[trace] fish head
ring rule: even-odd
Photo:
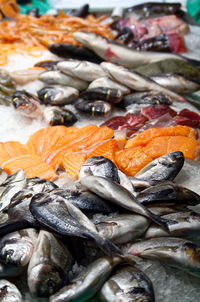
[[[73,35],[74,39],[76,40],[85,46],[85,47],[90,48],[91,48],[91,43],[94,44],[94,43],[98,45],[99,41],[101,44],[102,40],[102,37],[97,35],[93,33],[76,32],[74,32]]]

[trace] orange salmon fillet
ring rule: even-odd
[[[170,152],[177,151],[182,151],[185,157],[185,158],[193,160],[199,158],[200,154],[200,142],[191,137],[179,136],[166,136],[164,137],[159,137],[155,138],[144,147],[144,149],[145,153],[152,157],[154,159]]]
[[[126,149],[116,152],[115,156],[115,160],[117,165],[119,169],[127,175],[129,176],[133,176],[138,172],[145,166],[153,160],[152,157],[145,153],[142,147],[138,146],[139,147],[134,147]]]
[[[127,148],[137,146],[144,146],[150,142],[153,139],[157,137],[168,136],[182,136],[194,138],[194,139],[198,137],[198,132],[196,129],[186,126],[185,126],[178,125],[173,127],[173,126],[165,128],[150,128],[140,133],[134,137],[128,140],[126,145],[125,148]]]
[[[56,178],[58,176],[55,172],[47,163],[43,162],[41,158],[37,155],[29,154],[25,155],[22,155],[11,159],[7,161],[2,164],[2,168],[9,174],[12,174],[16,172],[21,169],[25,170],[26,175],[28,178],[37,176],[41,178],[44,178],[48,180],[52,180]]]
[[[74,153],[70,155],[64,157],[62,162],[62,166],[65,170],[70,178],[74,180],[79,178],[78,177],[79,173],[82,166],[85,162],[87,159],[87,154],[85,153]]]
[[[114,162],[115,162],[115,160],[114,156],[116,152],[120,150],[117,140],[113,139],[111,139],[101,144],[96,148],[89,154],[88,159],[89,157],[98,156],[104,156],[104,157],[109,159]]]
[[[9,142],[1,143],[0,144],[0,165],[2,165],[5,161],[9,161],[8,160],[18,156],[28,154],[29,152],[25,145],[21,144],[20,142],[14,141],[7,141]]]

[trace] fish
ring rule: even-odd
[[[43,116],[48,125],[53,126],[61,125],[68,126],[68,127],[73,125],[73,124],[77,122],[77,118],[74,113],[70,110],[66,109],[62,107],[53,106],[51,107],[46,107],[43,112]]]
[[[127,190],[119,184],[109,179],[103,177],[93,176],[88,176],[81,179],[80,183],[88,189],[102,198],[115,203],[128,210],[141,215],[150,219],[156,223],[156,224],[160,225],[165,228],[167,228],[166,225],[165,221],[161,219],[157,216],[152,213],[146,208],[137,202],[135,198],[131,192]]]
[[[149,78],[143,76],[137,72],[124,67],[119,65],[108,62],[104,62],[100,64],[102,68],[103,68],[107,75],[109,77],[113,80],[115,80],[127,86],[132,89],[136,90],[137,91],[146,91],[146,90],[150,91],[152,90],[159,91],[167,95],[173,99],[177,101],[186,101],[186,99],[174,92],[162,86],[161,86]]]
[[[48,47],[49,51],[58,56],[64,58],[70,58],[80,60],[84,60],[92,62],[99,64],[101,61],[102,63],[102,59],[92,51],[84,47],[80,46],[73,45],[69,43],[53,43]]]
[[[27,178],[26,190],[30,190],[36,193],[44,192],[47,191],[52,190],[58,188],[58,187],[54,182],[48,181],[48,180],[37,177],[32,177],[34,178]]]
[[[141,241],[137,243],[133,243],[130,247],[127,248],[127,253],[136,256],[147,259],[158,260],[169,266],[177,268],[186,271],[186,272],[195,276],[199,278],[200,276],[200,250],[198,246],[190,241],[184,239],[171,237],[158,237],[160,238],[155,238]]]
[[[164,74],[160,74],[152,76],[150,78],[157,83],[162,86],[177,93],[184,94],[188,93],[192,93],[200,90],[200,81],[198,81],[182,75],[183,74],[175,73],[162,73]]]
[[[157,91],[146,91],[144,92],[136,92],[123,97],[122,101],[120,104],[120,106],[127,107],[134,104],[142,104],[157,105],[162,104],[171,105],[172,103],[173,102],[171,97],[161,92]]]
[[[88,83],[87,82],[77,78],[69,76],[63,73],[58,70],[49,70],[51,71],[46,71],[42,72],[39,76],[39,80],[40,80],[48,84],[53,84],[53,85],[57,84],[61,85],[68,86],[75,88],[79,90],[83,90],[87,88],[88,87]]]
[[[11,75],[10,73],[5,70],[1,68],[0,71],[0,84],[6,87],[11,87],[15,88],[16,86],[14,81],[12,80]]]
[[[136,195],[136,193],[131,181],[129,177],[126,176],[126,174],[119,170],[118,171],[119,180],[120,185],[121,185],[131,192],[135,197]]]
[[[42,68],[37,69],[31,68],[33,69],[23,69],[12,71],[12,73],[10,73],[10,75],[13,81],[15,81],[15,83],[22,86],[27,84],[27,83],[35,81],[39,79],[39,75],[44,71]]]
[[[1,167],[0,169],[0,186],[4,183],[8,176],[8,175]]]
[[[0,238],[0,260],[6,264],[8,265],[24,267],[28,264],[32,256],[33,251],[37,240],[38,234],[36,233],[38,232],[33,229],[28,229],[24,230],[20,230],[6,235]]]
[[[94,156],[89,158],[88,158],[80,170],[79,175],[79,179],[81,179],[87,176],[93,175],[95,176],[99,176],[107,178],[119,183],[119,179],[118,170],[115,164],[110,160],[102,156]]]
[[[82,112],[87,113],[93,116],[105,116],[110,114],[112,110],[112,106],[110,103],[100,100],[96,100],[90,101],[79,98],[75,103],[74,105],[76,109]]]
[[[138,51],[107,39],[99,35],[92,33],[77,32],[73,32],[73,37],[79,42],[87,48],[91,50],[100,57],[106,61],[119,64],[129,68],[135,68],[139,66],[158,61],[168,59],[175,59],[183,61],[186,60],[182,57],[171,53],[145,52],[146,51]]]
[[[130,265],[121,265],[118,269],[113,272],[111,276],[104,284],[101,289],[99,295],[100,301],[109,302],[132,302],[136,301],[147,302],[153,302],[155,301],[153,285],[149,278],[141,271],[134,266]]]
[[[61,242],[52,234],[46,231],[41,230],[38,237],[37,244],[35,248],[32,256],[28,266],[28,286],[32,296],[36,297],[47,298],[53,294],[57,291],[68,282],[68,274],[72,267],[73,262],[73,258],[71,254],[65,245]]]
[[[122,93],[124,95],[126,95],[130,93],[132,91],[127,87],[117,82],[112,80],[105,76],[106,77],[101,77],[93,81],[89,84],[88,89],[98,88],[102,88],[119,89]]]
[[[37,92],[38,96],[43,103],[47,105],[54,105],[58,106],[60,105],[62,106],[67,104],[71,104],[77,99],[79,95],[79,91],[75,88],[71,87],[59,86],[47,86],[45,87],[44,87],[38,91]]]
[[[57,60],[44,60],[46,61],[41,61],[36,63],[35,65],[34,63],[34,67],[38,67],[45,68],[47,70],[57,70],[57,63],[61,61]]]
[[[83,61],[70,59],[66,61],[62,61],[57,64],[57,69],[70,76],[79,78],[79,79],[90,82],[93,81],[98,78],[103,77],[106,75],[105,73],[99,64],[97,64],[87,61]]]
[[[170,52],[172,51],[170,47],[170,40],[169,42],[170,37],[165,34],[162,34],[158,36],[154,36],[140,41],[134,42],[134,40],[131,44],[131,47],[138,51],[149,51],[166,52]]]
[[[200,197],[198,194],[191,190],[181,186],[175,184],[169,181],[165,181],[167,182],[162,182],[148,188],[144,190],[138,194],[136,199],[138,203],[139,203],[146,206],[159,205],[159,206],[164,205],[176,206],[183,205],[192,205],[190,206],[198,205],[200,202]]]
[[[83,99],[90,100],[103,100],[115,104],[120,102],[122,98],[122,94],[121,90],[117,89],[113,89],[100,87],[96,88],[88,89],[80,94]]]
[[[89,14],[89,5],[87,4],[82,5],[80,8],[70,11],[71,12],[67,12],[67,15],[79,17],[84,18]]]
[[[100,234],[111,241],[116,244],[124,244],[134,240],[140,237],[146,231],[150,224],[149,220],[144,217],[145,216],[130,214],[121,214],[116,216],[111,218],[112,217],[101,218],[101,221],[96,223],[95,224]]]
[[[150,227],[145,234],[145,238],[148,239],[157,237],[161,237],[170,236],[168,235],[175,237],[181,237],[189,239],[193,241],[198,241],[199,237],[200,221],[200,214],[196,213],[197,212],[187,210],[183,212],[181,211],[164,215],[162,217],[166,219],[168,224],[169,231],[168,233],[154,225],[151,225]]]
[[[49,302],[72,301],[86,301],[94,296],[104,283],[110,274],[113,268],[122,261],[120,257],[112,257],[114,258],[108,257],[102,257],[98,259],[92,263],[76,277],[71,281],[69,285],[67,285],[60,290],[55,294],[51,296]]]
[[[23,302],[23,299],[21,294],[17,287],[12,283],[4,279],[1,279],[0,282],[0,300],[3,302]]]
[[[39,223],[44,226],[48,229],[57,233],[63,236],[74,236],[86,238],[93,239],[96,243],[103,251],[109,255],[116,254],[121,255],[121,251],[116,246],[106,239],[99,234],[94,224],[75,206],[69,201],[67,199],[57,195],[45,193],[38,193],[33,196],[29,207],[32,214]]]
[[[149,182],[153,185],[160,181],[167,181],[165,180],[173,181],[174,179],[178,174],[182,168],[184,164],[184,157],[183,153],[179,151],[175,151],[175,152],[168,153],[156,159],[147,165],[137,173],[136,173],[135,177],[138,179],[145,180]]]

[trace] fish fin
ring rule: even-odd
[[[100,236],[97,236],[93,239],[95,239],[95,241],[99,247],[103,250],[106,255],[110,256],[117,255],[122,256],[123,254],[121,250],[114,244],[111,241]]]
[[[169,233],[169,228],[167,222],[168,221],[155,214],[151,212],[150,220],[151,218],[152,220],[152,221],[158,225],[159,225],[163,228],[167,230]]]

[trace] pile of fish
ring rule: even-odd
[[[27,178],[23,170],[9,176],[2,169],[0,177],[0,200],[1,204],[0,217],[0,277],[8,279],[16,280],[27,271],[27,282],[30,293],[33,297],[46,298],[51,302],[88,301],[95,296],[95,301],[155,301],[151,276],[147,277],[140,269],[138,259],[157,259],[166,265],[180,269],[199,278],[200,274],[199,233],[200,227],[200,215],[187,207],[200,204],[200,196],[194,192],[178,185],[173,182],[184,164],[184,157],[182,152],[177,151],[158,158],[146,166],[133,178],[129,178],[117,169],[113,162],[103,157],[92,157],[88,159],[81,169],[78,181],[74,183],[62,182],[58,179],[57,184],[40,178]],[[23,301],[22,296],[16,286],[9,281],[2,279],[0,283],[0,300],[10,301],[12,295],[17,301]],[[81,272],[76,272],[74,267],[81,264]]]

